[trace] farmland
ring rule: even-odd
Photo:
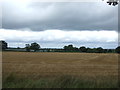
[[[62,53],[44,52],[3,52],[2,66],[3,72],[3,80],[9,76],[9,75],[13,74],[18,78],[30,78],[34,80],[42,78],[45,78],[52,79],[65,76],[68,77],[73,77],[81,79],[81,78],[87,80],[91,81],[95,81],[96,83],[101,82],[106,79],[106,80],[110,80],[116,84],[117,84],[118,77],[117,79],[118,73],[118,54],[106,53],[107,54],[103,53]],[[3,87],[5,87],[4,84],[3,82]]]

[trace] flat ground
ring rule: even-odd
[[[93,77],[102,76],[109,76],[116,77],[118,74],[118,54],[114,54],[92,53],[64,53],[40,52],[3,52],[2,67],[3,65],[3,76],[8,75],[11,73],[13,73],[19,76],[30,77],[32,76],[37,77],[39,76],[44,77],[51,77],[64,75],[81,76]]]

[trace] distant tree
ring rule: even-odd
[[[73,47],[73,51],[75,52],[79,52],[79,49],[77,47]]]
[[[112,49],[108,49],[107,51],[108,53],[112,53]]]
[[[63,47],[66,52],[67,50],[67,46],[65,46]]]
[[[106,53],[107,53],[108,49],[103,49],[103,52]]]
[[[119,46],[114,50],[118,53],[120,53],[120,46]]]
[[[67,52],[78,52],[80,50],[76,47],[73,47],[72,43],[71,45],[65,46],[64,47],[64,51]]]
[[[89,48],[87,48],[87,53],[93,53],[93,49]]]
[[[97,53],[102,53],[103,52],[103,48],[102,47],[98,47],[97,49],[96,47]]]
[[[0,41],[0,47],[3,51],[4,50],[8,48],[8,44],[4,41]]]
[[[35,42],[33,43],[31,43],[30,49],[34,50],[35,51],[39,50],[40,46],[40,45]]]
[[[68,52],[72,51],[73,49],[73,45],[67,45],[69,46],[64,46],[64,50]]]
[[[73,45],[68,45],[67,49],[69,50],[67,51],[73,51],[74,47],[73,49]]]
[[[84,46],[83,46],[78,49],[82,52],[87,52],[87,48]]]
[[[26,47],[25,48],[27,52],[30,52],[30,44],[26,44]]]
[[[20,49],[20,47],[17,47],[17,49]]]

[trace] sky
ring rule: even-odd
[[[25,47],[26,42],[27,43],[31,43],[36,42],[40,44],[41,48],[62,48],[66,45],[72,44],[77,47],[79,47],[84,46],[93,48],[95,47],[112,48],[116,48],[118,45],[118,6],[112,6],[108,5],[105,1],[99,2],[88,2],[41,2],[37,0],[36,1],[32,0],[4,0],[2,3],[2,12],[0,16],[0,21],[1,19],[2,23],[0,27],[0,40],[4,40],[8,43],[9,47]]]

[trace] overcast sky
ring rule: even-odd
[[[26,42],[27,43],[38,42],[41,46],[42,47],[46,47],[61,48],[65,45],[72,44],[77,47],[83,46],[90,47],[96,47],[111,48],[115,48],[117,47],[118,39],[118,6],[110,6],[105,2],[53,2],[34,2],[26,0],[6,0],[2,2],[2,14],[0,18],[2,21],[2,27],[0,30],[0,40],[4,40],[8,42],[10,47],[25,47]]]

